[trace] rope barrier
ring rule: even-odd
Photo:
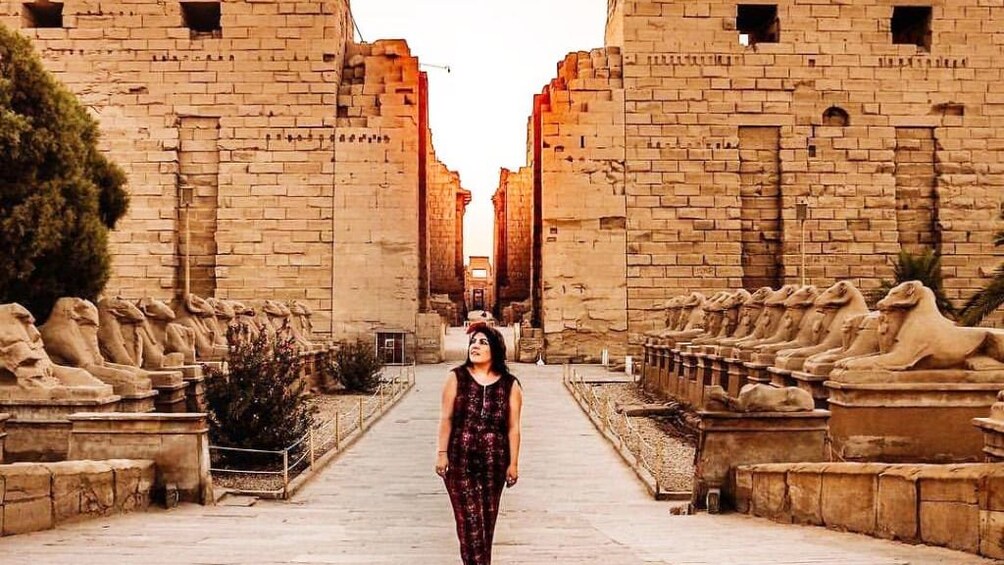
[[[391,408],[415,382],[415,366],[403,367],[391,380],[381,382],[370,397],[359,399],[358,405],[345,412],[337,411],[331,420],[317,423],[302,436],[282,450],[269,450],[215,446],[209,446],[210,452],[230,452],[272,455],[282,460],[279,470],[271,470],[211,467],[209,471],[218,475],[227,474],[235,475],[235,482],[243,475],[254,477],[267,476],[281,477],[281,484],[274,489],[228,487],[234,492],[288,497],[288,484],[298,473],[294,473],[301,464],[308,460],[309,465],[303,465],[303,469],[312,469],[315,460],[329,451],[338,451],[346,438],[358,430],[360,434],[366,431],[365,422]],[[291,462],[290,453],[306,443],[305,448],[295,453]],[[352,423],[345,426],[344,422]]]

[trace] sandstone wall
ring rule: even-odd
[[[804,199],[810,209],[806,226],[807,282],[823,286],[847,278],[866,291],[891,275],[891,264],[899,250],[940,249],[948,296],[959,302],[981,285],[997,262],[991,236],[999,224],[1004,165],[1004,132],[994,122],[1004,110],[1004,99],[996,91],[1004,60],[993,23],[1004,17],[1004,7],[974,0],[934,0],[929,34],[912,43],[894,43],[893,15],[898,3],[891,0],[776,2],[776,16],[764,30],[737,18],[737,4],[723,1],[681,2],[618,0],[611,3],[608,42],[623,34],[627,176],[626,185],[628,314],[632,344],[646,331],[662,325],[661,304],[669,297],[690,291],[740,287],[744,282],[797,282],[800,277],[800,223],[796,219],[796,202]],[[740,31],[751,32],[746,46],[740,43]]]
[[[429,144],[429,165],[427,170],[430,283],[430,293],[435,294],[448,294],[457,307],[462,309],[464,289],[463,234],[463,215],[467,205],[471,200],[471,193],[462,187],[459,174],[451,170],[436,158],[432,144]]]
[[[420,179],[426,172],[420,170],[419,155],[428,149],[421,146],[424,136],[420,136],[420,106],[425,103],[417,59],[412,57],[405,41],[395,40],[352,45],[346,54],[346,65],[338,102],[337,138],[335,143],[334,272],[332,303],[337,315],[334,332],[338,336],[368,336],[378,331],[401,331],[414,335],[416,328],[416,316],[422,307],[420,270],[429,266],[421,257],[426,252],[419,240],[421,221]],[[414,338],[408,341],[408,359],[413,358]]]
[[[193,291],[240,299],[273,297],[306,301],[315,311],[315,331],[330,334],[332,306],[332,181],[336,101],[346,45],[352,40],[347,3],[338,0],[222,2],[218,31],[198,32],[188,28],[180,2],[135,0],[128,2],[65,1],[61,28],[33,28],[24,2],[0,1],[0,22],[30,37],[49,70],[88,106],[101,124],[103,150],[128,173],[131,209],[112,236],[113,276],[107,290],[130,297],[149,295],[168,299],[183,288],[185,205],[189,203]]]
[[[617,47],[569,54],[558,66],[558,77],[545,88],[541,96],[539,142],[540,146],[541,280],[540,308],[548,362],[565,360],[598,361],[603,348],[609,348],[615,356],[626,352],[627,277],[640,278],[650,276],[639,267],[625,265],[626,218],[624,172],[624,93],[621,76],[621,58]]]
[[[499,185],[493,198],[496,215],[494,237],[496,276],[496,292],[498,309],[504,308],[512,302],[521,302],[530,297],[531,230],[533,195],[533,182],[532,167],[525,166],[514,172],[505,169],[501,169]]]

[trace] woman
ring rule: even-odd
[[[513,487],[518,479],[522,391],[517,379],[509,371],[505,362],[505,343],[499,331],[484,324],[473,324],[468,328],[469,342],[468,357],[465,363],[450,372],[443,388],[436,471],[444,479],[454,511],[463,565],[487,565],[491,563],[492,541],[503,485]]]

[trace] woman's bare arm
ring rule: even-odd
[[[522,389],[520,385],[517,381],[513,386],[510,396],[509,407],[509,423],[508,436],[510,456],[509,470],[507,472],[507,481],[511,487],[518,479],[518,464],[520,451],[521,435],[521,414],[523,399]]]
[[[448,449],[449,440],[452,428],[452,422],[453,408],[457,393],[457,379],[455,373],[451,371],[448,376],[444,385],[442,393],[441,410],[437,446],[437,450],[440,454],[445,453]]]

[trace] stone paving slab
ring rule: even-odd
[[[416,387],[364,437],[289,502],[260,501],[252,507],[201,507],[188,505],[169,511],[159,510],[68,525],[57,530],[0,539],[0,565],[334,564],[451,565],[459,563],[452,514],[441,480],[433,472],[439,392],[448,366],[419,366]],[[670,503],[652,501],[639,481],[599,435],[560,384],[561,367],[515,366],[526,390],[523,454],[520,483],[504,495],[496,540],[495,562],[500,565],[575,564],[849,564],[978,564],[992,561],[940,548],[907,545],[810,527],[783,525],[741,515],[673,516]]]

